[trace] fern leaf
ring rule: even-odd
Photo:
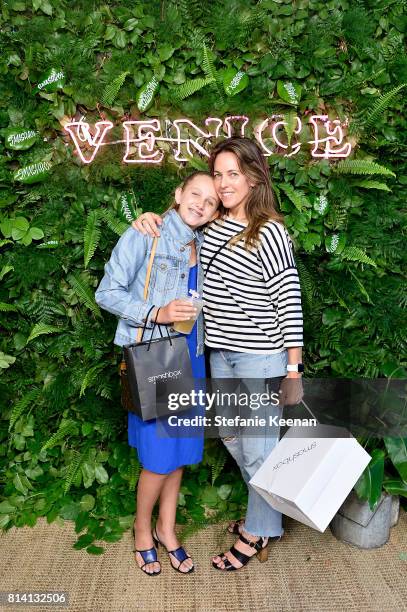
[[[390,105],[394,97],[398,94],[400,90],[407,86],[406,82],[395,87],[383,95],[367,110],[367,114],[365,118],[361,123],[362,127],[369,128],[374,127],[381,115]]]
[[[94,297],[94,293],[92,289],[83,278],[80,277],[78,273],[73,273],[75,274],[70,274],[67,278],[67,280],[71,286],[79,300],[86,307],[97,317],[101,317],[100,310],[95,301]]]
[[[210,56],[206,44],[204,44],[203,47],[203,56],[202,67],[204,71],[207,78],[212,80],[213,81],[217,80],[216,79],[216,73],[213,61]]]
[[[102,214],[102,215],[108,226],[113,232],[120,236],[127,230],[129,226],[115,217],[112,211],[105,209]]]
[[[192,95],[203,88],[207,85],[214,82],[214,79],[208,78],[198,78],[196,79],[187,81],[179,87],[173,92],[174,98],[176,100],[182,100]]]
[[[314,281],[312,276],[301,259],[298,258],[296,263],[299,275],[300,283],[302,291],[308,306],[311,310],[313,303],[313,299],[316,293],[316,289]]]
[[[62,441],[77,430],[77,422],[71,419],[67,419],[69,420],[62,421],[56,433],[51,436],[45,443],[40,450],[42,451],[52,447]]]
[[[214,461],[211,465],[211,482],[213,487],[216,480],[221,473],[228,457],[222,448],[220,448],[218,456],[216,457]]]
[[[355,261],[371,265],[377,268],[377,265],[371,258],[367,256],[364,250],[357,247],[351,246],[349,247],[345,247],[341,254],[341,258],[346,260]]]
[[[278,187],[285,192],[288,197],[297,209],[301,211],[305,208],[310,208],[311,206],[310,202],[303,192],[301,190],[295,189],[289,184],[279,184]]]
[[[336,165],[335,169],[337,173],[342,174],[383,174],[381,175],[396,177],[396,175],[389,169],[374,162],[365,160],[343,160]]]
[[[87,371],[82,381],[81,387],[80,390],[80,397],[84,395],[85,391],[95,380],[99,371],[103,369],[103,365],[98,364],[92,367],[88,370]]]
[[[21,399],[17,401],[12,410],[9,421],[9,433],[14,425],[21,415],[29,405],[33,404],[39,397],[41,392],[39,388],[33,388],[24,395]]]
[[[296,114],[295,112],[291,111],[283,113],[283,118],[284,122],[283,126],[287,136],[288,144],[289,145],[291,144],[291,140],[297,123]]]
[[[18,311],[18,309],[15,305],[2,302],[0,302],[0,310],[1,312]]]
[[[128,71],[122,73],[118,76],[110,83],[106,86],[102,95],[101,101],[104,106],[108,106],[112,105],[118,94],[126,78],[129,73]]]
[[[88,456],[89,450],[91,443],[87,443],[82,453],[74,449],[72,455],[72,459],[68,467],[65,475],[64,488],[64,494],[68,493],[72,485],[79,486],[80,482],[78,484],[78,472],[80,475],[80,469],[81,465],[85,462]]]
[[[61,328],[43,323],[37,323],[33,328],[26,342],[26,344],[27,344],[34,339],[41,335],[54,333],[62,331],[61,330]]]
[[[141,465],[136,456],[131,456],[128,470],[129,482],[129,490],[134,492],[141,470]]]
[[[355,186],[362,187],[368,189],[376,189],[391,192],[391,189],[389,188],[387,184],[376,181],[362,180],[364,181],[359,181],[352,184]]]
[[[84,232],[84,265],[85,269],[86,269],[98,246],[101,234],[100,227],[100,215],[98,210],[91,210],[88,215],[86,224]]]

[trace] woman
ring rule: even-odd
[[[211,376],[217,378],[245,378],[245,385],[252,378],[252,388],[258,390],[260,380],[273,379],[278,385],[283,378],[281,403],[297,404],[303,394],[300,382],[302,374],[302,319],[300,287],[292,250],[292,243],[276,209],[268,166],[259,146],[251,139],[234,137],[220,142],[212,151],[209,162],[217,193],[226,211],[221,219],[216,220],[207,227],[201,257],[205,278],[203,290],[205,326],[205,343],[210,349]],[[277,429],[271,434],[269,430],[262,435],[250,436],[246,430],[245,435],[224,437],[223,442],[238,464],[248,488],[248,506],[246,518],[231,524],[228,530],[240,536],[230,550],[214,557],[212,561],[216,569],[230,571],[240,569],[257,553],[261,561],[267,558],[266,548],[270,539],[280,539],[283,533],[281,514],[270,507],[248,482],[277,443],[279,434]],[[137,228],[157,233],[154,216],[143,214]],[[279,414],[282,410],[271,405],[263,413]]]
[[[175,192],[175,203],[164,216],[161,235],[153,261],[147,300],[142,300],[147,268],[152,248],[152,240],[129,229],[122,235],[105,267],[105,274],[95,294],[96,302],[103,308],[119,317],[115,343],[121,346],[135,342],[137,327],[153,328],[154,322],[167,325],[190,319],[196,314],[196,309],[185,299],[190,289],[201,291],[202,276],[198,260],[203,238],[201,232],[195,231],[215,217],[219,203],[212,178],[207,172],[194,172]],[[147,575],[156,576],[161,570],[156,548],[160,543],[167,549],[172,567],[182,573],[190,573],[194,568],[192,560],[180,544],[175,533],[176,508],[184,465],[197,463],[202,460],[203,435],[187,438],[158,436],[156,420],[143,421],[134,414],[128,413],[128,439],[130,445],[137,448],[139,459],[143,467],[138,481],[136,518],[133,529],[136,562]],[[202,314],[187,338],[194,378],[205,378]],[[153,533],[151,529],[152,511],[159,498],[159,514]],[[170,336],[176,334],[174,327],[169,327]],[[153,337],[160,337],[156,326]]]

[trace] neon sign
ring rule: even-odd
[[[170,149],[176,161],[186,162],[197,153],[205,157],[209,157],[208,149],[212,140],[221,136],[230,137],[234,134],[245,136],[249,118],[243,114],[224,118],[209,117],[205,120],[203,128],[185,118],[161,122],[157,119],[130,120],[123,122],[123,140],[110,140],[106,138],[115,125],[109,121],[98,121],[92,126],[83,119],[67,123],[64,128],[71,138],[78,156],[84,164],[91,164],[102,147],[124,143],[125,151],[122,161],[128,164],[160,164],[164,157],[164,149]],[[338,119],[332,120],[326,115],[311,115],[306,127],[313,136],[312,140],[300,141],[299,137],[304,128],[301,119],[296,115],[291,139],[284,138],[286,124],[283,115],[274,115],[262,121],[252,132],[266,156],[281,152],[286,157],[291,157],[297,154],[304,144],[312,145],[311,156],[315,158],[334,159],[348,157],[351,152],[351,144],[344,142],[343,127],[348,126]]]

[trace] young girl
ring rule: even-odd
[[[154,322],[167,325],[190,319],[197,311],[185,298],[190,288],[201,293],[202,277],[199,256],[203,238],[198,229],[216,217],[219,201],[211,175],[204,172],[195,172],[175,191],[175,203],[164,215],[161,234],[153,261],[147,300],[142,300],[147,269],[152,247],[152,239],[135,232],[130,228],[122,235],[105,267],[105,274],[95,294],[96,302],[103,308],[119,317],[115,343],[121,346],[135,342],[137,329],[142,326],[152,328]],[[143,468],[138,481],[136,518],[133,529],[136,562],[145,573],[151,576],[159,574],[161,570],[156,548],[160,542],[167,549],[172,567],[182,573],[190,573],[194,568],[192,560],[180,544],[175,533],[176,508],[184,465],[200,463],[203,452],[203,436],[185,438],[157,436],[156,420],[143,421],[133,413],[128,413],[128,443],[136,449]],[[194,378],[205,378],[202,314],[187,337]],[[152,511],[159,498],[159,514],[153,533],[151,529]],[[170,335],[178,334],[173,327],[169,327]],[[157,326],[153,337],[159,337]]]
[[[276,209],[268,166],[259,145],[250,139],[234,137],[220,142],[212,152],[209,165],[214,178],[216,190],[226,211],[222,218],[214,221],[206,230],[201,256],[205,277],[203,292],[205,325],[205,343],[210,349],[211,376],[218,378],[237,378],[252,379],[252,386],[257,392],[261,380],[273,379],[276,385],[284,378],[281,387],[281,405],[298,403],[302,396],[302,317],[300,287],[290,238]],[[270,436],[270,430],[264,431],[264,436],[242,435],[223,438],[224,444],[238,464],[248,488],[248,506],[246,518],[229,525],[229,531],[240,537],[230,550],[214,557],[212,563],[216,569],[230,571],[236,570],[247,564],[252,556],[258,554],[260,560],[266,560],[269,539],[280,539],[283,533],[281,513],[271,508],[248,482],[277,443],[279,432],[277,427]],[[145,213],[136,227],[141,231],[148,230],[159,234],[155,221],[159,222],[156,216]],[[271,405],[256,413],[260,418],[281,413],[281,406],[276,408]]]

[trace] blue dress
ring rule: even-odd
[[[140,462],[144,468],[155,473],[167,474],[182,466],[198,463],[202,460],[204,441],[202,429],[198,435],[191,435],[184,437],[177,435],[167,437],[157,434],[157,420],[144,421],[133,413],[128,412],[128,441],[129,445],[136,448]],[[196,356],[197,344],[196,322],[190,333],[186,335],[191,362],[193,374],[196,379],[205,379],[205,360],[204,355]],[[189,269],[188,289],[197,289],[197,264]]]

